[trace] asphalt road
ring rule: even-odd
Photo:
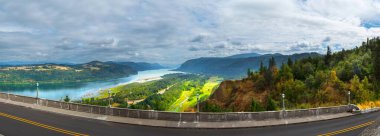
[[[184,135],[195,136],[201,135],[208,136],[225,136],[234,135],[265,136],[298,136],[319,135],[337,131],[341,134],[337,135],[357,135],[365,129],[365,123],[375,120],[380,114],[380,112],[376,112],[331,120],[306,123],[298,124],[277,126],[253,128],[225,129],[182,129],[170,128],[152,127],[114,123],[65,115],[47,112],[3,103],[0,102],[0,135],[9,136],[26,136],[24,135],[47,136],[74,135],[86,134],[84,135],[111,136],[180,136]],[[363,127],[353,127],[358,125]],[[347,131],[338,131],[339,130],[346,130]]]

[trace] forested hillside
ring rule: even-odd
[[[189,60],[182,64],[177,70],[187,72],[208,75],[219,76],[228,79],[240,79],[246,75],[245,72],[248,69],[257,70],[259,69],[259,65],[261,61],[267,66],[267,60],[273,57],[276,59],[276,65],[280,66],[284,62],[286,62],[288,58],[293,59],[291,60],[296,60],[304,58],[320,56],[318,53],[305,53],[289,55],[275,54],[269,54],[261,55],[253,53],[249,54],[240,54],[228,57],[220,58],[201,58]]]
[[[281,103],[281,94],[285,93],[285,104],[287,108],[307,108],[325,106],[339,105],[348,103],[348,91],[351,91],[351,103],[355,104],[379,98],[379,85],[377,81],[380,80],[380,38],[373,38],[363,42],[361,46],[350,50],[343,50],[338,52],[332,53],[328,46],[326,55],[318,57],[310,57],[295,61],[290,59],[279,67],[277,59],[273,56],[267,63],[261,62],[259,70],[254,72],[249,70],[246,72],[247,77],[241,80],[229,81],[224,81],[210,98],[207,102],[202,103],[202,111],[252,111],[279,110]]]
[[[261,54],[255,53],[246,53],[242,54],[238,54],[226,57],[227,58],[247,58],[261,56]]]
[[[157,69],[161,69],[165,68],[165,67],[159,64],[155,63],[138,62],[112,62],[110,63],[115,63],[119,64],[126,65],[138,71],[151,70]]]
[[[64,64],[38,64],[28,65],[6,66],[0,66],[0,84],[33,84],[39,82],[43,84],[75,82],[83,82],[123,77],[132,75],[138,73],[136,71],[162,68],[159,64],[140,63],[136,63],[130,62],[124,63],[108,62],[92,61],[92,62],[81,64],[74,64],[70,65]]]

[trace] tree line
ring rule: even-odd
[[[307,108],[347,104],[349,90],[351,93],[351,102],[355,104],[378,99],[380,96],[379,88],[380,78],[380,40],[378,36],[377,38],[367,39],[361,46],[348,50],[342,50],[334,53],[328,45],[325,55],[317,57],[310,57],[302,59],[296,61],[289,58],[287,62],[277,66],[276,61],[273,57],[268,60],[268,65],[264,65],[261,61],[259,69],[255,71],[247,69],[247,77],[241,80],[248,80],[252,81],[254,90],[249,90],[259,94],[264,94],[265,100],[260,100],[252,98],[250,107],[244,110],[249,111],[280,110],[282,98],[280,94],[285,94],[285,103],[287,108]],[[211,103],[206,103],[203,110],[208,111],[235,111],[230,108],[221,107]]]

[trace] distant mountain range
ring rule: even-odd
[[[227,57],[202,58],[192,59],[185,62],[178,68],[176,70],[180,71],[200,74],[211,75],[215,75],[223,77],[229,79],[233,79],[240,78],[246,76],[247,69],[249,68],[253,70],[258,70],[261,60],[264,65],[268,66],[268,60],[272,57],[274,57],[276,62],[277,66],[281,66],[281,64],[286,62],[289,57],[293,60],[296,60],[309,57],[321,56],[317,53],[305,53],[289,55],[283,55],[278,53],[274,54],[266,54],[262,55],[255,53],[248,53],[246,54],[239,54]]]
[[[30,65],[45,64],[57,64],[57,63],[51,62],[37,61],[39,62],[25,61],[7,61],[3,62],[0,62],[0,66],[15,66]],[[74,63],[58,63],[60,64],[74,65]]]
[[[157,63],[136,62],[118,62],[110,61],[104,62],[98,61],[94,61],[86,63],[79,64],[69,63],[61,63],[43,62],[37,62],[19,61],[8,61],[6,62],[0,62],[0,67],[19,66],[26,66],[41,65],[50,64],[59,65],[72,66],[93,63],[97,62],[100,63],[105,63],[112,64],[112,63],[116,64],[120,64],[120,66],[127,66],[137,71],[151,70],[158,69],[167,68]]]
[[[166,67],[165,67],[157,63],[153,63],[139,62],[113,62],[115,63],[123,65],[126,65],[136,70],[140,71],[149,70],[159,69],[168,68]]]
[[[86,71],[90,71],[91,75],[95,77],[120,77],[132,75],[138,73],[136,72],[140,70],[135,69],[130,66],[113,62],[105,62],[97,61],[93,61],[91,62],[82,64],[70,65],[62,65],[73,69],[78,70]]]
[[[243,54],[238,54],[226,57],[227,58],[245,58],[254,57],[261,56],[261,54],[255,53],[245,53]]]

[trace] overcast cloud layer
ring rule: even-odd
[[[179,64],[186,60],[199,57],[224,56],[240,53],[254,52],[259,53],[281,53],[288,54],[304,52],[315,52],[324,53],[326,46],[331,46],[334,50],[349,49],[359,45],[367,37],[380,36],[380,1],[366,0],[225,0],[221,1],[215,0],[114,0],[110,1],[94,0],[0,0],[0,62],[9,61],[39,61],[80,63],[94,60],[109,61],[137,61],[156,62],[166,64]]]

